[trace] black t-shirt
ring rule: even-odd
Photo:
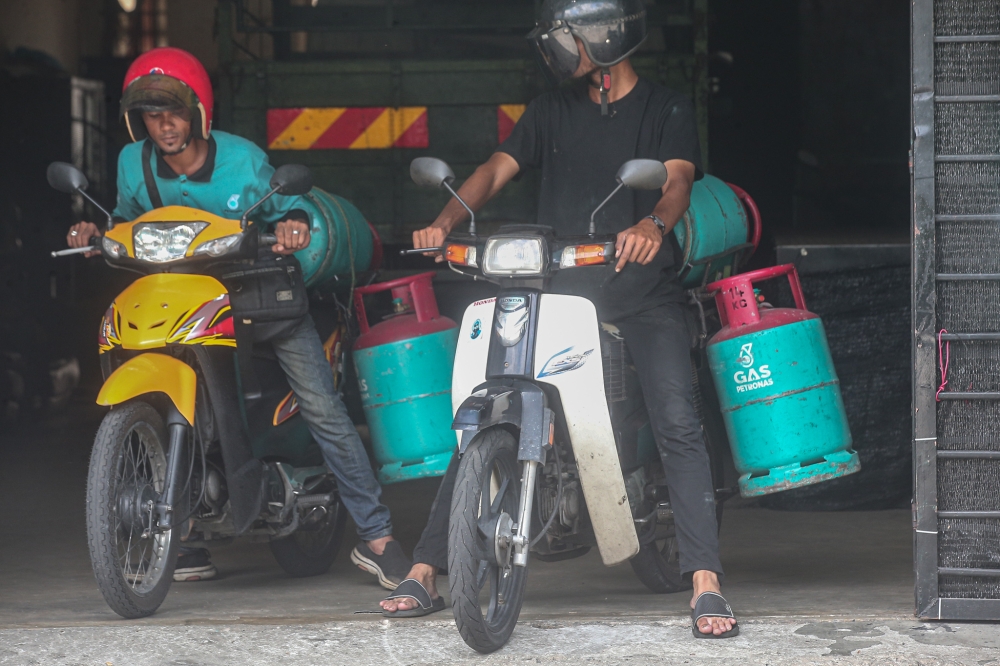
[[[678,158],[695,164],[700,179],[700,150],[693,104],[687,97],[641,79],[627,95],[609,106],[609,116],[601,116],[600,105],[589,99],[586,83],[544,95],[531,102],[506,141],[497,149],[515,158],[521,170],[540,168],[542,177],[537,223],[552,226],[558,235],[586,235],[591,213],[617,185],[616,172],[628,159],[647,158],[664,162]],[[576,268],[557,272],[550,286],[551,292],[581,295],[592,299],[602,320],[613,321],[671,302],[685,300],[675,267],[679,250],[671,232],[653,261],[649,265],[629,264],[616,274],[613,265]],[[652,212],[662,195],[659,191],[634,191],[623,188],[596,216],[596,229],[599,234],[619,233]]]

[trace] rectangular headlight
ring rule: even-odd
[[[485,247],[482,269],[484,274],[494,276],[540,275],[544,268],[544,240],[538,237],[532,238],[505,238],[501,237],[488,240]]]
[[[133,240],[136,259],[157,263],[161,263],[183,259],[191,243],[200,232],[209,225],[205,222],[185,222],[183,223],[147,223],[136,225],[133,231]]]

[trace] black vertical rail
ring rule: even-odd
[[[912,132],[911,136],[912,252],[912,281],[913,379],[912,384],[913,412],[914,494],[913,512],[916,613],[922,617],[938,617],[938,537],[936,467],[936,441],[937,435],[935,391],[937,376],[935,336],[936,316],[934,116],[934,57],[933,0],[912,0]]]

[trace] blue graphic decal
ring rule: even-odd
[[[473,340],[477,339],[481,334],[481,320],[477,319],[473,324],[470,336]]]
[[[571,371],[583,366],[594,349],[572,354],[574,347],[570,347],[557,353],[550,358],[543,366],[537,377],[538,378],[560,374]]]

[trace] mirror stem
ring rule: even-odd
[[[618,185],[598,207],[592,212],[590,220],[589,233],[590,237],[596,235],[595,216],[618,192],[625,185],[620,180]]]
[[[77,188],[75,191],[83,197],[102,213],[106,216],[107,224],[107,230],[111,230],[114,227],[112,215],[93,198],[89,195],[86,192],[83,188]]]
[[[240,222],[241,226],[241,231],[245,231],[248,223],[249,215],[275,194],[279,192],[280,186],[273,189],[266,195],[250,207],[246,211],[241,218]]]
[[[476,235],[475,214],[471,208],[464,201],[449,184],[447,181],[442,181],[441,185],[448,190],[451,194],[470,214],[470,222],[469,231],[470,235],[474,236]]]

